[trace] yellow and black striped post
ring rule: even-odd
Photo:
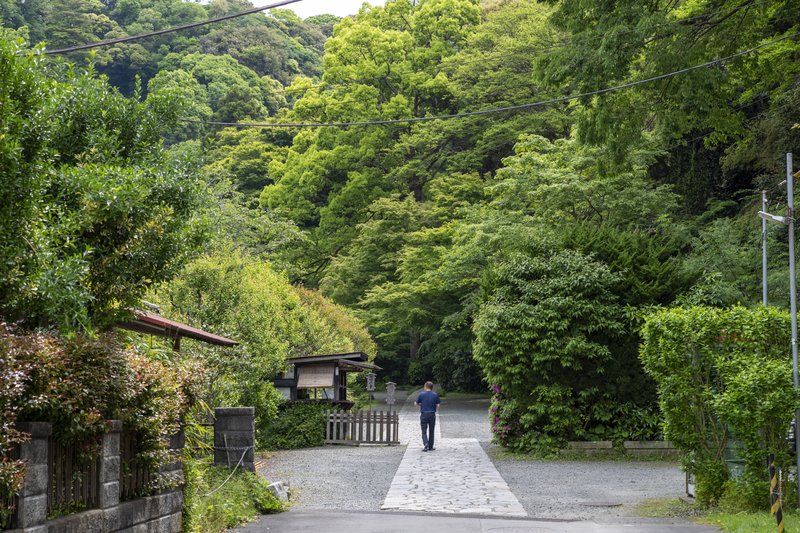
[[[781,490],[778,478],[777,470],[774,464],[774,454],[769,454],[768,458],[768,462],[770,482],[770,491],[771,513],[776,519],[778,533],[784,533],[784,523],[781,505]]]

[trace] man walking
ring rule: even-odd
[[[436,421],[436,414],[441,403],[439,395],[433,391],[433,382],[427,381],[424,386],[424,390],[417,397],[415,404],[420,407],[420,419],[422,434],[423,448],[423,452],[434,451],[434,432]]]

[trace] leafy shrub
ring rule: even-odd
[[[501,444],[519,450],[551,451],[607,422],[609,415],[598,410],[598,406],[613,404],[614,398],[604,385],[606,369],[614,363],[610,345],[623,331],[621,311],[610,291],[617,278],[606,266],[578,253],[570,251],[551,252],[543,244],[533,244],[529,250],[509,255],[491,268],[484,283],[485,298],[475,322],[474,356],[485,372],[487,381],[498,386],[493,403],[495,436]]]
[[[660,310],[649,315],[642,329],[643,341],[640,355],[646,371],[657,381],[660,407],[664,416],[664,433],[685,455],[685,467],[696,476],[697,499],[705,503],[714,503],[725,493],[728,500],[747,501],[750,508],[763,508],[769,490],[765,462],[768,453],[775,453],[776,465],[786,468],[790,465],[786,437],[799,398],[793,386],[790,358],[786,356],[790,343],[789,314],[772,308],[761,307],[751,310],[738,306],[727,309],[696,307]],[[732,433],[741,443],[738,452],[745,463],[745,474],[733,483],[725,485],[728,475],[723,458]]]
[[[656,406],[640,406],[630,403],[626,403],[614,409],[613,416],[617,423],[613,432],[609,439],[616,442],[628,440],[638,441],[657,440],[662,439],[662,417]]]
[[[153,470],[168,461],[168,437],[177,432],[182,414],[192,400],[202,369],[185,363],[174,363],[124,344],[116,334],[108,333],[93,337],[78,335],[68,338],[46,333],[19,334],[0,323],[0,360],[3,364],[0,376],[0,425],[13,431],[3,431],[1,452],[5,453],[22,436],[12,430],[18,420],[51,422],[55,437],[64,441],[85,444],[87,455],[96,452],[100,443],[99,437],[106,431],[106,419],[120,419],[126,428],[135,433],[139,451],[138,460]],[[3,474],[0,501],[18,490],[21,471],[18,465],[5,459],[0,470]],[[155,483],[161,482],[156,475]]]
[[[4,500],[3,495],[15,494],[21,486],[25,472],[25,462],[13,459],[9,455],[14,446],[25,440],[25,435],[20,433],[15,426],[16,421],[22,406],[21,400],[25,392],[25,379],[30,373],[30,365],[26,362],[20,360],[13,351],[0,342],[0,501]],[[0,509],[0,524],[4,524],[11,510],[3,506]],[[0,332],[6,328],[5,324],[0,324]]]
[[[285,402],[279,407],[277,416],[264,425],[263,430],[259,431],[258,440],[260,447],[267,449],[290,449],[320,446],[324,444],[325,432],[325,425],[324,412],[332,407],[313,402]]]
[[[159,135],[165,126],[176,121],[181,107],[169,96],[150,95],[142,102],[138,89],[134,98],[125,98],[89,66],[86,70],[49,68],[43,55],[30,50],[12,31],[0,28],[0,108],[0,128],[4,133],[0,140],[0,241],[0,315],[32,328],[56,326],[63,331],[83,330],[114,323],[120,311],[136,305],[149,286],[171,277],[204,240],[204,229],[194,216],[203,197],[190,162],[168,158]]]
[[[224,466],[213,466],[209,460],[193,458],[190,454],[184,454],[185,485],[184,490],[184,531],[194,533],[216,533],[228,530],[254,518],[258,515],[284,511],[284,505],[267,490],[268,482],[256,474],[239,469],[231,477],[231,470]]]

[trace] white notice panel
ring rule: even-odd
[[[333,387],[334,379],[334,365],[330,364],[326,365],[322,364],[316,365],[306,365],[295,367],[298,374],[298,382],[297,389],[312,388],[316,388]]]
[[[291,398],[291,389],[288,387],[278,387],[277,389],[279,393],[283,396],[284,399],[290,400]]]

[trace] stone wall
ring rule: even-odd
[[[27,462],[27,473],[18,499],[15,529],[10,533],[179,533],[182,528],[183,493],[180,488],[149,497],[124,502],[120,502],[121,465],[120,456],[120,442],[122,423],[118,421],[108,421],[108,431],[103,437],[97,477],[98,495],[98,508],[53,519],[47,520],[48,505],[47,498],[49,473],[48,468],[48,443],[53,427],[48,423],[27,423],[19,425],[19,429],[29,434],[32,438],[20,446],[20,457]],[[181,437],[172,441],[173,448],[184,445]],[[171,465],[167,469],[175,469],[177,465]]]
[[[675,458],[679,456],[679,451],[668,441],[624,441],[621,448],[615,447],[613,441],[573,441],[568,443],[567,451],[582,453],[589,455],[622,453],[632,456],[645,456],[671,458]]]
[[[214,427],[214,464],[227,466],[233,469],[238,464],[240,468],[255,472],[255,456],[254,452],[255,438],[255,430],[254,407],[237,407],[233,408],[215,408],[214,413],[215,420]]]

